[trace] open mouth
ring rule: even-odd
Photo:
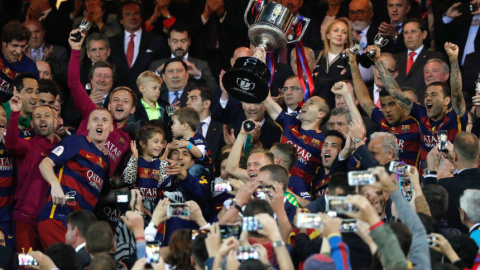
[[[103,131],[101,128],[97,128],[96,131],[97,134],[100,135],[104,132]]]
[[[116,109],[116,112],[122,112],[123,113],[124,112],[123,108],[120,108],[120,107]]]
[[[426,105],[427,110],[429,110],[433,108],[433,104],[429,103],[424,104]]]
[[[256,178],[257,174],[253,173],[252,173],[250,174],[249,175],[250,181],[254,180]]]

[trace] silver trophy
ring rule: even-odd
[[[90,29],[91,25],[86,19],[87,18],[83,18],[83,19],[80,24],[78,29],[82,30],[81,31],[71,34],[71,35],[74,39],[75,42],[79,42],[81,39],[81,34],[82,32],[86,32]]]
[[[355,42],[353,46],[349,49],[352,54],[358,54],[361,50],[361,46],[359,44]],[[345,62],[349,60],[349,57],[347,53],[343,52],[341,53],[340,53],[339,57],[342,61],[346,61]]]
[[[375,45],[380,48],[385,47],[389,40],[388,39],[383,37],[379,34],[378,33],[375,37],[374,41],[374,45]],[[375,50],[371,50],[367,52],[366,51],[366,55],[371,59],[373,59],[374,58],[376,53]]]
[[[251,42],[255,47],[260,47],[264,48],[266,52],[274,52],[279,51],[284,48],[287,44],[297,42],[302,38],[310,22],[310,19],[295,15],[287,8],[281,4],[269,3],[265,0],[261,1],[258,6],[258,14],[255,18],[252,24],[249,23],[248,16],[253,4],[257,0],[250,0],[245,12],[244,17],[245,23],[249,28],[248,35]],[[251,103],[259,103],[267,97],[269,92],[268,84],[270,80],[271,74],[269,69],[265,63],[257,58],[253,57],[242,57],[237,59],[232,69],[226,72],[223,77],[222,82],[225,88],[232,96],[243,101]],[[298,38],[294,39],[294,34],[300,25],[300,19],[303,23],[303,28]]]

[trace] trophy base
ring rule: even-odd
[[[248,34],[249,39],[255,47],[261,46],[265,46],[265,50],[268,52],[276,52],[282,50],[287,44],[287,39],[285,35],[282,30],[275,26],[269,23],[265,23],[261,22],[254,25],[249,29]]]
[[[270,71],[266,64],[254,57],[239,57],[236,61],[232,69],[225,73],[222,80],[223,85],[227,92],[234,97],[244,102],[251,103],[259,103],[265,100],[269,92],[269,88],[268,84],[271,76]]]

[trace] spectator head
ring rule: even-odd
[[[349,5],[349,19],[352,25],[353,30],[358,31],[363,31],[366,27],[370,26],[373,15],[373,6],[370,0],[352,0]]]
[[[39,86],[37,81],[34,75],[30,73],[21,73],[15,77],[13,81],[14,93],[15,95],[15,91],[19,93],[21,98],[22,106],[21,110],[24,115],[28,115],[32,113],[37,104],[38,98]]]
[[[97,7],[103,8],[105,0],[83,0],[85,7],[87,11],[93,11],[94,8]]]
[[[177,230],[173,232],[169,245],[169,249],[166,259],[165,257],[165,262],[175,269],[191,269],[191,246],[192,242],[190,234],[190,230],[186,229],[180,229],[182,230]]]
[[[31,32],[31,36],[28,42],[28,47],[34,49],[39,49],[44,43],[45,31],[43,28],[42,24],[37,20],[29,20],[24,23],[25,27]]]
[[[295,15],[298,13],[303,4],[303,0],[279,0],[278,3],[288,8],[292,14],[293,13]]]
[[[427,116],[431,118],[436,121],[443,119],[445,113],[448,109],[451,102],[451,91],[450,87],[446,84],[441,82],[434,82],[429,85],[426,90],[424,98],[424,102],[427,110]]]
[[[274,212],[269,203],[265,200],[264,200],[256,198],[255,199],[251,199],[247,204],[244,211],[244,216],[248,217],[249,216],[254,216],[261,213],[266,213],[270,215],[272,217],[274,216]],[[252,232],[249,232],[249,236],[250,234]]]
[[[220,164],[220,175],[221,179],[226,180],[228,180],[231,176],[226,170],[226,165],[229,154],[229,152],[225,152],[227,153],[222,153],[217,159],[217,164]],[[242,154],[240,158],[239,165],[242,168],[246,168],[245,164],[246,160],[245,161],[245,156],[242,151]]]
[[[299,80],[297,76],[295,75],[290,75],[286,80],[282,89],[283,95],[284,93],[284,98],[285,104],[290,110],[295,111],[299,105],[298,104],[298,103],[303,101],[304,99],[304,92]]]
[[[238,47],[234,52],[233,56],[230,60],[230,64],[232,68],[234,64],[237,59],[241,57],[248,57],[253,55],[252,51],[247,47]]]
[[[97,221],[89,226],[86,237],[86,249],[94,258],[96,254],[104,252],[106,253],[110,253],[115,251],[115,239],[109,224],[104,221]]]
[[[74,248],[68,244],[62,243],[57,243],[52,245],[51,245],[45,250],[45,254],[53,261],[55,265],[58,269],[67,270],[77,270],[77,255]]]
[[[91,66],[89,76],[92,90],[95,90],[105,94],[106,95],[109,93],[113,86],[114,76],[114,68],[109,62],[103,61],[99,61]]]
[[[336,108],[339,107],[349,110],[348,106],[343,96],[341,95],[335,95],[335,106]],[[347,86],[351,96],[353,98],[355,105],[359,104],[354,93],[353,85],[351,80],[344,80],[341,82],[345,82]]]
[[[273,155],[275,160],[274,161],[275,165],[276,164],[282,165],[287,171],[290,171],[294,166],[298,158],[297,148],[293,144],[276,142],[273,145],[270,149],[270,151]]]
[[[368,145],[368,149],[379,163],[379,164],[383,166],[391,161],[399,159],[399,147],[397,143],[396,138],[393,134],[386,132],[376,132],[371,134],[370,141]]]
[[[363,186],[360,190],[360,194],[366,197],[374,208],[379,216],[380,217],[385,217],[385,211],[389,195],[381,189],[375,186],[369,185],[365,186]]]
[[[0,245],[5,246],[6,246],[6,235],[4,230],[3,227],[0,226]]]
[[[468,189],[463,192],[460,198],[460,215],[462,223],[466,225],[469,229],[475,224],[480,222],[480,190],[472,189]]]
[[[388,124],[393,125],[397,125],[406,120],[407,120],[408,117],[404,110],[398,103],[395,97],[391,96],[386,90],[382,89],[380,92],[380,103],[383,115],[388,123]]]
[[[265,185],[269,186],[273,184],[273,182],[277,182],[281,184],[282,186],[283,191],[285,192],[288,186],[289,181],[289,177],[288,172],[283,166],[275,164],[271,164],[261,167],[258,175],[257,178],[260,185]]]
[[[191,133],[196,131],[199,125],[200,120],[199,115],[193,108],[185,107],[175,111],[172,117],[173,124],[171,128],[172,128],[172,132],[174,137],[178,137],[187,136],[183,138],[186,139],[191,136]]]
[[[398,72],[396,68],[396,59],[394,55],[389,53],[381,53],[380,59],[381,59],[385,67],[390,73],[393,78],[395,78],[398,76]],[[382,82],[381,78],[380,73],[376,67],[374,65],[373,70],[374,80],[374,84],[379,88],[384,88],[383,82]]]
[[[92,259],[87,269],[90,270],[109,270],[116,269],[117,266],[116,263],[109,254],[103,252],[95,255],[95,258]]]
[[[156,103],[160,95],[160,89],[163,82],[159,75],[154,72],[148,70],[141,73],[137,78],[136,83],[139,90],[142,95],[142,99],[148,102]]]
[[[98,33],[93,33],[87,37],[86,42],[86,48],[87,56],[91,61],[94,64],[100,61],[107,61],[107,59],[110,55],[111,51],[109,42],[107,37],[102,34],[97,32]]]
[[[404,24],[402,32],[404,36],[404,41],[406,46],[408,50],[413,51],[417,50],[419,48],[423,45],[423,40],[426,39],[428,33],[427,28],[419,19],[408,19]]]
[[[249,259],[244,261],[243,261],[238,268],[238,270],[253,270],[251,269],[258,270],[266,270],[270,268],[268,267],[259,260],[257,259]]]
[[[121,2],[119,9],[118,18],[120,23],[128,33],[133,33],[141,29],[143,21],[142,16],[141,5],[139,2],[131,0]]]
[[[349,20],[346,18],[342,17],[333,20],[327,27],[325,32],[325,36],[324,40],[325,48],[323,52],[325,55],[329,52],[332,45],[341,46],[345,49],[350,48],[352,44],[352,32]]]
[[[439,230],[435,220],[430,216],[426,214],[422,213],[417,213],[417,214],[420,219],[422,223],[425,228],[427,234],[435,233],[439,233]]]
[[[457,254],[460,258],[462,262],[466,265],[468,269],[472,268],[479,249],[476,243],[473,239],[466,235],[460,235],[454,235],[448,239],[453,249]]]
[[[265,165],[272,164],[274,164],[274,156],[272,153],[265,149],[261,148],[255,148],[250,151],[247,162],[247,172],[249,176],[249,181],[255,181],[257,180],[257,176],[261,167]]]
[[[191,90],[188,94],[186,105],[191,108],[195,110],[199,115],[202,121],[210,115],[210,110],[213,100],[213,93],[209,88],[200,86]]]
[[[434,220],[438,222],[444,219],[448,208],[448,203],[449,197],[448,193],[445,188],[439,185],[426,185],[423,189],[423,193],[430,209],[431,215]]]
[[[170,58],[165,62],[164,67],[162,71],[162,79],[164,80],[165,84],[169,91],[176,92],[184,89],[188,83],[188,77],[189,77],[187,65],[183,61],[182,59],[178,58]]]
[[[325,269],[330,270],[337,269],[335,265],[335,263],[332,258],[323,254],[314,254],[309,257],[305,262],[304,266],[304,270],[310,270]]]
[[[308,47],[304,47],[305,56],[304,56],[311,73],[312,75],[316,64],[315,53],[312,49]],[[291,52],[291,60],[290,64],[293,72],[296,77],[298,78],[297,61],[296,52],[296,48],[294,48]]]
[[[181,148],[177,149],[171,149],[169,158],[174,161],[178,162],[183,168],[187,170],[192,166],[194,165],[196,160],[194,156],[190,153],[190,151],[185,148]]]
[[[31,33],[28,28],[16,21],[11,21],[3,27],[1,34],[2,42],[2,53],[6,60],[11,63],[19,62],[21,55],[24,54],[29,40],[31,36]]]
[[[401,87],[401,89],[404,95],[414,103],[420,104],[418,102],[418,98],[416,89],[412,88],[413,87],[403,86],[405,87]]]
[[[192,265],[194,265],[196,270],[201,270],[205,269],[204,262],[209,258],[207,249],[205,244],[205,240],[207,236],[207,234],[198,234],[192,242],[191,247],[191,258]]]
[[[189,34],[189,29],[186,23],[177,20],[171,27],[169,30],[168,44],[171,50],[171,54],[175,57],[183,58],[187,55],[191,41]]]
[[[39,86],[38,103],[38,105],[47,105],[53,108],[55,103],[55,101],[60,92],[60,90],[58,86],[54,81],[45,79],[40,79],[38,82]]]
[[[344,135],[340,132],[336,130],[329,130],[326,134],[322,149],[321,155],[322,161],[324,168],[329,170],[333,164],[342,148],[344,147],[345,143],[345,139]]]
[[[330,118],[328,119],[327,123],[327,127],[329,131],[335,130],[343,134],[344,138],[345,136],[346,138],[349,132],[349,126],[348,126],[351,122],[352,121],[350,112],[346,109],[342,107],[335,107],[331,112]]]
[[[328,105],[324,99],[318,96],[313,96],[304,103],[298,116],[298,119],[304,123],[314,123],[316,126],[318,123],[318,127],[323,123],[324,119],[328,119],[330,113],[330,109]]]
[[[249,119],[259,122],[263,121],[265,118],[265,108],[263,104],[264,103],[252,103],[242,102],[242,105],[246,118]]]
[[[36,61],[36,65],[39,72],[39,75],[40,79],[44,79],[51,80],[53,79],[53,76],[50,65],[45,61]]]
[[[443,60],[438,58],[433,58],[428,60],[424,67],[424,81],[427,86],[434,82],[442,82],[447,83],[448,79],[449,79],[450,71],[449,65]]]
[[[65,235],[66,243],[74,248],[75,248],[81,244],[86,242],[86,237],[88,229],[92,223],[96,223],[97,219],[93,213],[89,211],[84,210],[80,210],[70,213],[67,217],[67,231]]]
[[[117,123],[117,125],[125,124],[129,116],[135,112],[135,107],[137,103],[137,97],[134,91],[128,87],[120,86],[115,88],[110,92],[109,96],[109,100],[108,109],[111,113],[114,119]]]
[[[452,162],[451,162],[446,158],[442,156],[440,159],[440,160],[437,172],[437,180],[439,180],[444,178],[453,177],[455,170],[455,168]]]
[[[355,194],[355,187],[348,184],[348,174],[344,172],[339,172],[331,175],[330,180],[328,183],[328,189],[330,196],[345,196]]]
[[[400,245],[405,256],[409,256],[408,255],[412,241],[412,234],[406,225],[402,223],[396,222],[387,222],[386,225],[390,227],[394,233]]]
[[[104,143],[107,139],[109,135],[113,130],[113,122],[111,113],[103,107],[99,107],[94,110],[90,113],[87,127],[88,133],[89,138],[95,143]]]
[[[395,25],[402,23],[407,17],[407,15],[410,9],[410,5],[408,1],[406,0],[387,0],[387,4],[388,14],[390,18],[391,23]]]
[[[57,120],[57,115],[55,110],[51,107],[47,105],[39,105],[33,110],[32,115],[32,119],[30,123],[31,128],[34,128],[35,134],[44,137],[48,137],[53,133],[56,126]]]
[[[136,144],[138,151],[143,158],[149,160],[146,158],[156,158],[160,155],[164,148],[166,144],[165,137],[165,133],[163,129],[156,125],[153,125],[149,123],[142,126],[137,130],[135,138]]]
[[[457,135],[455,139],[453,148],[454,152],[454,165],[462,164],[466,164],[470,165],[475,164],[475,169],[477,166],[477,161],[479,156],[480,148],[479,144],[478,139],[474,134],[467,132],[462,132]],[[457,168],[460,166],[454,166]]]

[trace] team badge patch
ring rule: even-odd
[[[122,137],[120,137],[119,140],[119,144],[123,147],[125,143],[125,139]]]
[[[58,156],[59,156],[64,152],[64,148],[63,146],[59,146],[57,147],[51,152]]]

